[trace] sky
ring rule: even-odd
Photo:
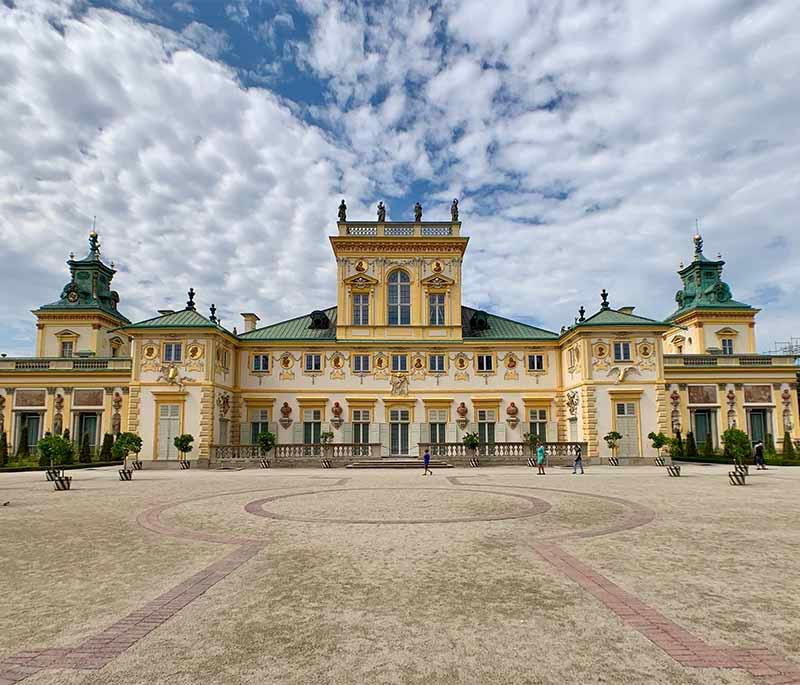
[[[133,321],[151,317],[161,308],[183,308],[188,287],[194,287],[201,312],[214,302],[225,326],[243,328],[239,312],[258,312],[263,325],[336,304],[336,267],[327,237],[334,234],[338,203],[345,197],[350,220],[374,220],[377,201],[386,203],[388,220],[410,220],[418,200],[427,220],[446,220],[452,198],[459,198],[463,233],[471,237],[463,268],[465,304],[556,331],[572,322],[580,305],[594,313],[606,287],[612,307],[633,306],[643,317],[664,318],[675,309],[679,262],[690,262],[697,221],[711,259],[721,253],[734,298],[760,308],[757,331],[760,352],[800,332],[798,323],[800,180],[800,4],[795,0],[560,0],[458,0],[374,2],[303,0],[109,0],[105,2],[0,0],[0,353],[32,355],[36,330],[30,310],[57,299],[68,279],[68,253],[84,256],[94,216],[106,261],[114,261],[121,311]]]

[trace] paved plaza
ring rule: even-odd
[[[133,482],[119,482],[114,468],[74,471],[73,491],[56,493],[41,473],[0,474],[1,526],[0,683],[371,683],[800,683],[800,526],[800,469],[778,468],[752,473],[746,488],[729,486],[725,466],[687,465],[679,479],[656,467],[592,467],[582,476],[556,468],[543,477],[524,467],[438,470],[431,478],[410,470],[148,470],[135,473]]]

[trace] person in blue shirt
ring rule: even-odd
[[[545,450],[543,445],[538,445],[536,452],[536,458],[538,470],[536,475],[546,475],[544,470]]]
[[[423,458],[424,466],[424,471],[422,475],[433,475],[433,472],[430,470],[429,465],[431,457],[430,453],[427,447],[424,452]]]
[[[575,457],[573,465],[573,469],[572,473],[576,474],[578,466],[580,468],[580,473],[584,475],[584,470],[582,462],[582,449],[580,445],[575,445]]]

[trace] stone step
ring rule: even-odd
[[[363,469],[368,468],[396,468],[421,469],[423,465],[422,459],[402,459],[404,458],[394,459],[386,458],[384,459],[377,459],[358,461],[347,465],[346,469],[357,468]],[[452,465],[446,462],[435,460],[431,460],[429,465],[431,469],[438,468],[452,468]]]

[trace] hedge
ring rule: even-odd
[[[113,466],[118,466],[122,464],[122,461],[110,461],[106,462],[95,462],[90,464],[80,463],[68,465],[56,465],[55,468],[68,470],[88,468],[93,468]],[[12,467],[8,467],[0,468],[0,473],[39,471],[49,470],[36,466],[14,466]]]

